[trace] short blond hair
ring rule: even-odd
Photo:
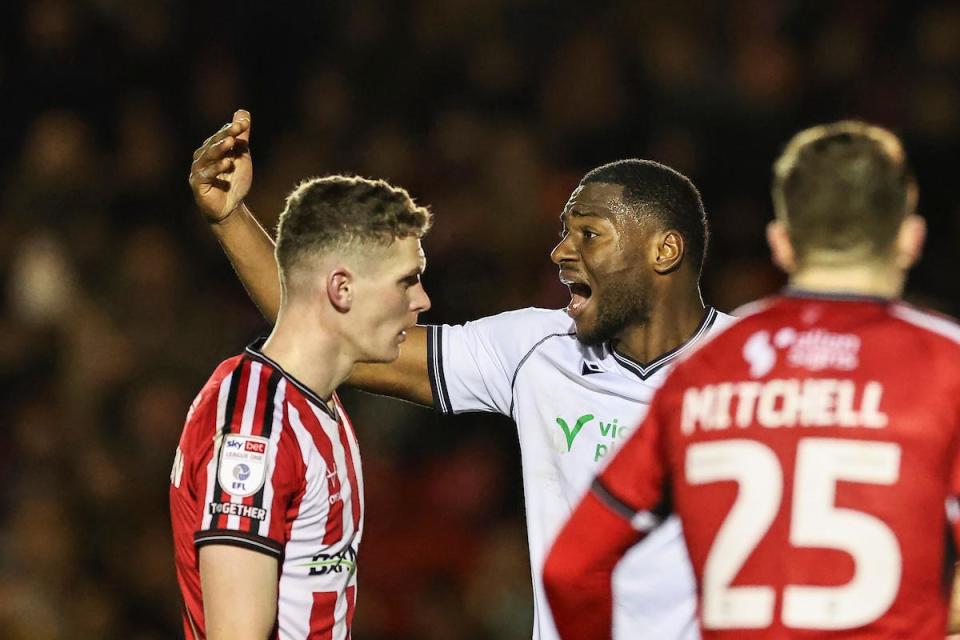
[[[423,237],[432,225],[432,214],[424,207],[417,205],[405,189],[391,185],[383,180],[375,180],[354,176],[332,175],[308,179],[299,184],[288,197],[278,223],[276,256],[282,277],[305,257],[337,250],[373,245],[383,247],[389,246],[394,240],[407,237]]]
[[[826,252],[858,259],[885,256],[892,247],[901,222],[912,206],[911,197],[914,184],[903,147],[898,137],[884,128],[857,121],[842,121],[808,128],[792,138],[774,165],[772,194],[776,217],[784,223],[800,264],[813,252]]]

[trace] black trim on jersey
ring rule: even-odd
[[[262,337],[255,340],[246,347],[245,354],[250,358],[267,365],[282,375],[291,384],[304,394],[312,403],[318,406],[333,419],[337,420],[336,412],[328,406],[328,401],[324,400],[315,392],[284,370],[284,368],[261,352],[262,347],[266,340],[266,337]]]
[[[247,548],[274,557],[280,558],[283,553],[283,546],[271,539],[251,533],[228,529],[211,529],[194,533],[194,543],[197,548],[211,544],[219,544]]]
[[[713,306],[707,306],[702,320],[691,336],[676,347],[658,357],[648,364],[640,363],[625,355],[618,353],[610,342],[609,349],[616,362],[645,381],[656,373],[688,347],[696,342],[708,332],[715,322],[719,314]]]
[[[787,287],[782,290],[781,295],[788,298],[815,299],[815,300],[857,302],[888,304],[896,301],[895,299],[852,292],[827,292],[806,290],[798,288]]]
[[[591,491],[599,500],[613,511],[625,519],[629,521],[636,515],[637,511],[622,501],[614,495],[604,486],[599,478],[595,478],[591,486]]]
[[[220,484],[219,473],[223,449],[222,445],[223,439],[230,433],[239,390],[240,381],[246,361],[242,360],[232,373],[224,414],[224,423],[221,428],[217,454],[217,463],[214,471],[217,490],[215,494],[215,502],[230,502],[231,498]],[[218,514],[211,518],[210,526],[215,527],[221,516]]]
[[[278,371],[272,370],[268,379],[266,391],[262,428],[260,436],[268,440],[270,439],[275,422],[276,391],[282,376]],[[252,506],[256,508],[263,508],[264,493],[266,482],[264,483],[254,496]],[[259,528],[260,524],[250,517],[248,524],[248,531],[252,533]]]
[[[442,336],[442,325],[427,325],[427,358],[428,370],[433,398],[434,408],[442,414],[448,414],[452,412],[452,407],[443,371]]]
[[[528,359],[538,347],[550,338],[562,336],[576,336],[575,330],[574,332],[558,333],[548,334],[535,343],[521,359],[518,364],[513,374],[510,387],[511,395],[511,402],[509,411],[509,415],[513,417],[514,401],[514,394],[513,392],[515,384],[519,371]]]

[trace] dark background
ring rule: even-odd
[[[168,472],[188,404],[216,364],[266,328],[194,209],[186,179],[192,150],[242,106],[252,111],[255,178],[249,205],[272,227],[286,194],[302,177],[350,171],[403,184],[436,214],[435,228],[425,243],[430,265],[424,281],[434,303],[427,322],[456,322],[521,306],[563,306],[566,296],[547,257],[559,229],[557,217],[579,176],[598,163],[634,156],[656,159],[687,173],[701,189],[714,231],[703,284],[706,299],[724,311],[777,289],[783,281],[770,265],[763,238],[771,163],[787,138],[801,127],[843,117],[866,118],[903,135],[921,185],[920,206],[930,225],[929,249],[908,285],[911,300],[951,313],[958,312],[960,211],[955,191],[960,143],[960,7],[958,3],[748,0],[725,2],[563,2],[540,0],[458,0],[222,3],[151,0],[35,0],[0,4],[0,378],[0,638],[169,638],[181,634],[167,511]],[[345,401],[359,429],[367,484],[368,528],[361,554],[356,640],[526,638],[532,617],[516,436],[509,421],[478,415],[439,420],[426,410],[346,392]]]

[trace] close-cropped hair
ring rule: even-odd
[[[364,247],[388,247],[394,240],[409,237],[421,237],[426,234],[432,224],[432,214],[426,208],[416,204],[405,189],[391,185],[383,180],[375,180],[354,176],[333,175],[308,179],[300,183],[289,195],[278,223],[276,257],[282,274],[306,256],[334,251],[355,250]]]
[[[785,225],[800,264],[814,252],[825,252],[854,259],[883,256],[892,248],[901,223],[912,204],[911,192],[915,187],[904,150],[898,138],[888,130],[858,121],[843,121],[814,127],[801,132],[792,138],[774,165],[772,196],[776,215]]]
[[[638,159],[625,159],[597,167],[586,174],[579,184],[598,183],[616,184],[623,187],[622,198],[627,206],[634,210],[637,217],[652,216],[660,221],[664,228],[677,230],[685,241],[685,258],[693,267],[696,273],[700,273],[705,258],[709,235],[707,217],[699,191],[689,179],[678,171],[655,161]]]

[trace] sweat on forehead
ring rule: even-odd
[[[588,172],[581,181],[579,189],[585,190],[591,185],[617,185],[621,187],[620,200],[633,215],[639,217],[655,217],[661,220],[666,227],[677,230],[685,238],[690,260],[699,272],[705,254],[708,236],[706,215],[699,192],[688,178],[674,169],[654,161],[638,159],[626,159],[603,165]]]
[[[598,217],[620,222],[626,215],[635,219],[639,217],[640,212],[638,208],[625,202],[622,196],[624,186],[610,183],[593,183],[591,184],[578,186],[571,195],[564,208],[563,217]]]

